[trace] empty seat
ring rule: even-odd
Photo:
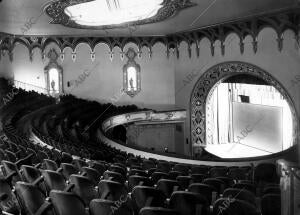
[[[129,176],[133,175],[137,175],[145,177],[148,177],[148,175],[145,171],[137,169],[131,169],[129,172]]]
[[[203,181],[204,184],[208,184],[216,188],[216,189],[219,194],[222,193],[223,193],[224,189],[228,188],[226,186],[226,182],[225,184],[222,180],[214,178],[208,178]]]
[[[4,170],[3,174],[8,178],[11,178],[12,183],[14,184],[18,181],[21,181],[22,178],[19,172],[17,165],[15,163],[8,161],[2,161],[1,163],[3,166],[3,170]]]
[[[76,166],[78,170],[81,170],[82,167],[85,167],[89,165],[83,160],[81,159],[73,159],[73,162],[72,163]]]
[[[159,162],[157,165],[157,169],[158,171],[167,173],[168,172],[171,170],[171,167],[169,162]]]
[[[281,198],[279,194],[275,194],[271,193],[273,194],[266,194],[262,197],[261,204],[261,209],[262,215],[281,215]]]
[[[256,194],[256,189],[255,185],[248,183],[237,183],[235,184],[231,187],[240,189],[244,190],[247,190],[255,194]]]
[[[192,177],[190,176],[178,176],[176,179],[180,185],[182,189],[187,189],[188,187],[192,182]]]
[[[83,200],[86,205],[88,205],[91,200],[98,197],[98,193],[92,181],[90,180],[86,177],[79,175],[71,175],[69,179],[70,183],[74,185],[74,187],[72,191],[76,194]]]
[[[122,167],[116,165],[112,165],[109,167],[109,171],[116,172],[121,174],[125,177],[127,173],[126,169],[125,169]]]
[[[126,197],[122,198],[117,201],[115,201],[100,199],[93,199],[90,203],[90,215],[132,215],[133,213],[132,209],[129,207],[128,207],[126,203],[127,201]]]
[[[168,179],[169,177],[170,176],[166,173],[162,172],[154,172],[153,174],[152,172],[151,178],[150,178],[153,183],[154,184],[155,184],[161,179]]]
[[[108,180],[110,180],[118,182],[123,184],[125,183],[125,179],[123,175],[120,173],[109,171],[105,171],[103,175],[103,179]]]
[[[225,184],[226,187],[231,187],[234,183],[233,179],[232,179],[228,177],[216,177],[216,179],[222,180]]]
[[[207,200],[203,195],[195,193],[182,191],[177,191],[172,194],[170,200],[170,208],[171,208],[179,212],[179,214],[184,215],[206,215],[208,214],[209,204]]]
[[[150,177],[154,172],[158,171],[156,168],[151,168],[147,170],[146,172]]]
[[[41,150],[38,150],[36,156],[37,156],[39,160],[49,159],[49,158],[48,154]]]
[[[242,200],[236,199],[220,198],[214,203],[213,208],[213,215],[258,215],[261,213],[259,213],[254,205]]]
[[[124,184],[119,183],[114,181],[102,180],[99,182],[98,189],[99,197],[102,199],[113,200],[111,201],[116,201],[122,198],[126,198],[127,194],[127,190]]]
[[[67,185],[64,178],[61,174],[56,172],[57,171],[48,170],[44,170],[43,169],[42,174],[46,188],[48,193],[52,190],[59,190],[63,191],[67,186]]]
[[[238,181],[239,180],[247,180],[248,178],[248,173],[246,169],[244,168],[231,168],[233,169],[229,169],[228,176],[229,177],[233,179]]]
[[[223,197],[226,198],[230,198],[239,199],[245,201],[254,205],[255,206],[256,206],[256,202],[255,195],[251,192],[247,190],[245,190],[234,188],[227,188],[223,193]]]
[[[181,189],[181,188],[179,184],[176,180],[161,179],[157,182],[157,186],[156,188],[160,190],[164,193],[167,198],[169,198],[174,191],[182,190]]]
[[[106,168],[105,164],[98,162],[94,161],[94,162],[90,164],[90,167],[97,170],[101,176],[102,174],[103,176],[104,171],[105,173]]]
[[[262,186],[267,183],[277,183],[279,182],[279,178],[276,171],[276,165],[272,163],[261,163],[257,165],[254,171],[254,179],[255,183],[260,185],[261,186]]]
[[[183,175],[183,173],[178,171],[170,171],[168,174],[170,179],[175,180],[176,180],[177,177]]]
[[[127,166],[132,166],[130,167],[135,166],[140,166],[141,163],[139,162],[141,162],[140,159],[134,157],[134,155],[132,155],[133,157],[128,158],[126,162],[127,164]]]
[[[171,209],[169,209],[158,207],[146,207],[142,208],[139,214],[140,215],[178,215],[180,214],[176,211]]]
[[[211,168],[209,172],[210,176],[210,177],[214,178],[212,177],[226,177],[227,175],[228,168],[226,167],[214,167],[212,168]]]
[[[23,179],[25,182],[32,183],[40,177],[41,175],[40,171],[36,168],[32,166],[26,165],[22,165],[21,168]]]
[[[61,163],[70,163],[71,164],[73,160],[72,156],[71,155],[71,154],[64,152],[62,152],[61,161]]]
[[[0,161],[5,160],[7,160],[6,154],[4,150],[3,149],[2,150],[3,146],[1,146],[0,151]]]
[[[99,183],[101,175],[100,174],[97,170],[92,168],[86,167],[82,167],[81,170],[84,175],[85,176],[89,178],[95,185]]]
[[[126,171],[127,171],[126,162],[126,158],[124,161],[120,162],[113,163],[112,165],[121,167],[122,168]]]
[[[153,186],[153,185],[152,181],[149,178],[141,176],[135,175],[131,175],[133,176],[129,176],[128,181],[128,187],[130,191],[136,186],[140,185],[141,186]]]
[[[216,200],[217,196],[217,189],[213,186],[207,184],[197,183],[193,183],[188,187],[188,191],[196,193],[201,194],[206,198],[209,203],[212,203]]]
[[[17,160],[17,158],[16,154],[8,150],[5,150],[6,157],[8,160],[9,161],[15,163]]]
[[[163,193],[163,192],[159,190],[152,187],[142,186],[137,186],[133,189],[132,194],[132,198],[135,204],[136,209],[137,211],[135,212],[139,212],[141,208],[146,207],[150,207],[148,206],[155,207],[163,207],[165,204],[166,197]]]
[[[61,163],[60,168],[63,170],[61,171],[62,175],[66,178],[64,179],[67,179],[71,176],[69,175],[76,174],[78,173],[78,169],[73,164],[67,163]]]
[[[49,170],[56,171],[58,168],[57,163],[55,161],[48,159],[44,159],[43,164],[44,162],[44,169]]]
[[[143,160],[142,167],[145,171],[146,170],[153,168],[156,168],[156,166],[154,162],[150,160]]]
[[[15,214],[19,214],[19,211],[17,199],[15,197],[12,192],[10,184],[4,179],[0,178],[0,206],[1,210],[10,213]]]
[[[22,214],[39,214],[52,215],[51,205],[50,203],[46,201],[46,197],[44,193],[38,188],[33,185],[30,184],[25,182],[17,182],[15,186],[15,191],[19,202],[21,207]]]
[[[209,167],[207,166],[193,166],[191,169],[191,173],[194,174],[202,174],[207,175],[209,170]]]
[[[205,175],[203,174],[193,174],[191,175],[192,181],[192,183],[203,183],[201,182],[205,179]]]
[[[187,165],[180,164],[176,164],[173,169],[175,171],[177,171],[183,173],[184,175],[188,175],[189,173],[189,166]]]
[[[87,215],[89,214],[87,210],[85,208],[85,203],[76,195],[72,193],[54,190],[50,192],[51,203],[52,202],[54,210],[56,215]]]

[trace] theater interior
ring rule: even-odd
[[[6,215],[300,215],[300,0],[34,0],[1,0],[0,5],[0,212]]]

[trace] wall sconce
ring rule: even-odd
[[[126,92],[129,96],[133,97],[138,94],[141,90],[141,72],[140,65],[135,62],[135,60],[134,60],[137,55],[133,48],[129,48],[126,54],[126,55],[128,59],[127,63],[123,66],[123,84],[124,92]]]
[[[52,49],[48,52],[47,57],[49,58],[49,62],[47,66],[44,68],[45,74],[46,90],[47,88],[48,94],[55,96],[59,95],[59,94],[63,93],[63,77],[62,72],[63,74],[63,69],[57,62],[57,60],[59,56],[55,50],[56,49]]]

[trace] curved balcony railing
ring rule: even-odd
[[[48,94],[48,90],[45,88],[41,87],[31,84],[23,82],[17,80],[13,80],[13,81],[8,82],[15,87],[18,88],[24,89],[26,91],[34,91],[42,94],[46,94],[46,95]]]
[[[174,111],[159,112],[149,111],[145,111],[129,113],[111,117],[104,121],[102,125],[102,130],[105,132],[110,129],[116,126],[128,123],[139,122],[143,121],[152,122],[162,122],[160,123],[167,122],[172,123],[181,122],[185,121],[186,117],[186,111],[184,110],[176,110]]]

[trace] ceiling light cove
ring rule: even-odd
[[[66,8],[65,13],[74,21],[78,24],[81,25],[99,26],[106,25],[112,25],[135,21],[142,20],[152,17],[156,15],[159,9],[163,7],[163,0],[150,0],[146,1],[136,0],[96,0],[94,1],[85,3],[71,6]]]
[[[46,6],[45,11],[53,20],[49,23],[60,24],[70,27],[77,28],[100,29],[116,28],[125,27],[129,24],[139,25],[144,24],[159,22],[173,16],[181,10],[190,7],[197,5],[189,0],[62,0],[53,2]]]

